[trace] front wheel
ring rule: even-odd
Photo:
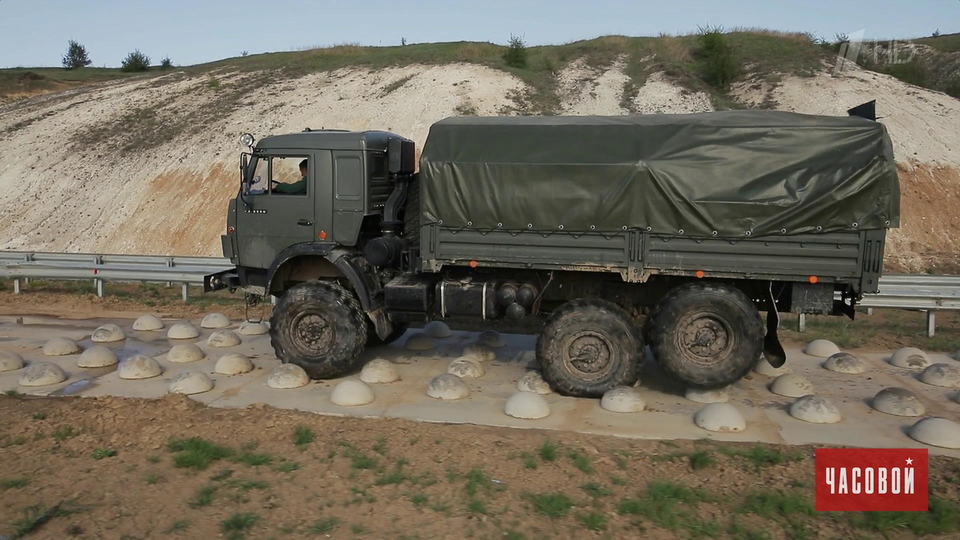
[[[296,364],[303,368],[312,379],[332,378],[341,375],[352,367],[367,341],[367,320],[357,298],[349,291],[335,282],[313,281],[299,284],[286,291],[275,306],[271,319],[270,336],[275,352],[282,362]]]
[[[644,348],[640,333],[628,314],[620,307],[607,301],[588,299],[577,299],[566,303],[551,314],[537,340],[536,353],[542,375],[554,390],[565,395],[580,397],[599,397],[608,390],[618,386],[631,386],[638,380],[639,366]]]
[[[753,368],[763,349],[764,329],[757,307],[741,290],[725,284],[707,282],[683,284],[670,291],[661,299],[650,320],[649,331],[651,350],[659,367],[672,377],[692,386],[708,388],[725,386],[739,380]]]

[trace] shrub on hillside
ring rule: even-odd
[[[122,61],[121,70],[125,72],[139,72],[148,70],[150,66],[150,60],[148,56],[138,50],[135,50],[127,55],[127,57]]]
[[[907,83],[923,87],[929,87],[928,76],[927,70],[921,61],[915,58],[908,62],[889,64],[883,67],[880,71],[884,72],[897,78]]]
[[[62,58],[62,64],[65,69],[74,69],[84,67],[92,63],[88,56],[87,52],[84,46],[73,40],[69,40],[67,53]]]
[[[161,69],[169,69],[173,67],[171,59],[168,57],[166,57],[162,60],[160,65]]]
[[[721,26],[712,26],[700,27],[697,38],[698,42],[697,56],[699,60],[701,78],[708,84],[716,88],[725,89],[740,72],[740,66],[732,47]]]
[[[528,57],[527,47],[522,37],[511,34],[508,44],[508,50],[504,53],[503,58],[508,67],[523,68],[527,67]]]

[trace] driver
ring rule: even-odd
[[[301,176],[300,180],[292,183],[284,183],[274,182],[273,190],[275,193],[292,194],[306,194],[306,180],[308,168],[308,159],[304,159],[299,163],[299,168]]]

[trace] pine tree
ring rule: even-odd
[[[63,56],[62,61],[63,67],[67,69],[74,69],[90,65],[92,62],[89,58],[86,50],[84,46],[74,40],[70,40],[69,43],[67,53]]]

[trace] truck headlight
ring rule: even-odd
[[[240,138],[240,143],[244,146],[249,147],[253,147],[255,140],[253,135],[249,133],[244,133]]]

